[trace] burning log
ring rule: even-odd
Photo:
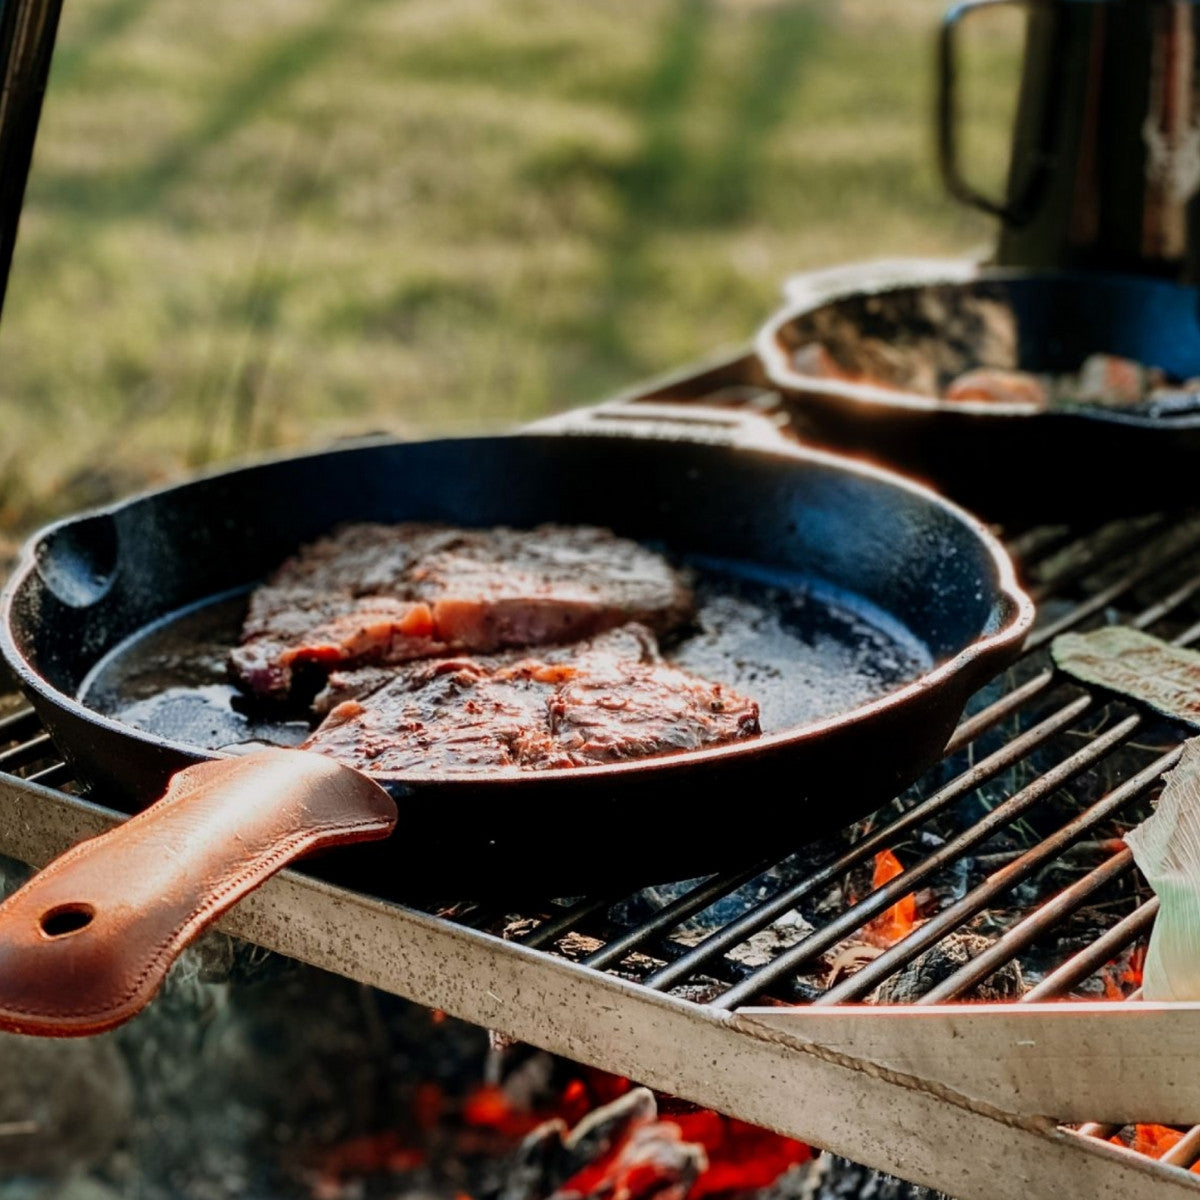
[[[694,1186],[709,1164],[703,1146],[684,1141],[678,1125],[667,1121],[654,1121],[636,1128],[620,1146],[610,1162],[586,1169],[553,1194],[552,1200],[573,1200],[577,1198],[602,1198],[614,1200],[682,1200],[692,1194]]]
[[[885,980],[876,990],[872,998],[876,1004],[901,1004],[913,1002],[948,978],[991,944],[987,938],[973,932],[953,932],[920,955],[899,972]],[[1005,964],[988,978],[977,985],[963,998],[993,1001],[1009,1001],[1017,999],[1023,994],[1025,987],[1019,965],[1014,961]]]
[[[636,1088],[588,1114],[571,1132],[562,1117],[553,1117],[539,1125],[525,1137],[512,1159],[508,1177],[496,1200],[540,1200],[556,1192],[595,1163],[611,1161],[618,1145],[627,1140],[638,1126],[654,1121],[657,1115],[657,1106],[652,1093],[643,1088]]]

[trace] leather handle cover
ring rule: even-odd
[[[74,846],[0,905],[0,1029],[43,1036],[81,1036],[109,1030],[138,1013],[155,994],[179,953],[219,915],[285,865],[313,849],[384,837],[396,826],[396,806],[386,791],[367,777],[318,754],[293,750],[266,750],[242,757],[203,762],[175,774],[163,799],[112,830]]]

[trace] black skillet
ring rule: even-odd
[[[2,652],[65,757],[98,798],[135,812],[174,783],[169,797],[111,833],[65,855],[0,907],[0,1024],[33,1033],[86,1033],[112,1026],[146,1004],[181,946],[239,896],[308,848],[387,834],[398,804],[400,834],[385,843],[325,856],[318,869],[359,889],[393,897],[428,888],[556,892],[686,877],[780,853],[864,814],[897,793],[939,756],[970,694],[1016,656],[1033,615],[1002,549],[979,523],[943,499],[894,475],[788,444],[761,418],[693,409],[656,426],[644,409],[636,420],[612,410],[572,417],[575,436],[549,430],[501,437],[356,445],[222,472],[57,523],[31,539],[3,600]],[[106,716],[76,699],[100,675],[111,678],[155,645],[186,678],[189,631],[221,611],[300,545],[347,520],[415,520],[482,526],[552,521],[599,524],[664,548],[700,570],[701,587],[752,595],[788,625],[799,665],[785,663],[783,699],[762,737],[722,747],[585,769],[456,777],[412,774],[373,782],[318,755],[279,749],[232,757]],[[804,697],[813,672],[826,681],[808,698],[819,718],[787,726],[786,706]],[[877,670],[884,659],[882,694],[855,698],[856,672]],[[849,683],[848,700],[823,690]]]
[[[918,477],[987,518],[1004,522],[1126,515],[1195,502],[1200,455],[1200,406],[1175,414],[1080,405],[1041,411],[1032,405],[953,401],[855,382],[812,378],[795,370],[792,354],[805,344],[850,326],[892,344],[941,335],[962,362],[953,373],[978,365],[1009,365],[1036,372],[1070,372],[1094,352],[1113,354],[1160,367],[1183,380],[1200,375],[1200,289],[1161,279],[1097,273],[992,268],[961,260],[888,260],[796,276],[788,285],[788,302],[762,327],[755,346],[770,384],[780,391],[800,435],[835,451],[861,455]],[[1016,336],[1016,363],[987,363],[972,355],[971,303],[992,301],[1011,314]]]

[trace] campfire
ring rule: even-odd
[[[338,1200],[360,1187],[365,1176],[391,1176],[390,1186],[402,1192],[414,1173],[430,1164],[432,1154],[458,1163],[483,1156],[504,1181],[489,1192],[523,1200],[543,1200],[547,1197],[607,1200],[695,1200],[705,1196],[742,1195],[771,1186],[789,1168],[808,1162],[814,1154],[807,1145],[711,1112],[658,1096],[622,1078],[595,1071],[583,1071],[568,1080],[557,1099],[530,1107],[518,1106],[502,1085],[481,1084],[455,1103],[429,1083],[417,1090],[409,1135],[393,1131],[354,1139],[319,1152],[307,1167],[315,1200]]]
[[[1133,856],[1166,774],[1185,762],[1199,705],[1168,706],[1074,668],[1055,648],[1074,635],[1154,648],[1172,692],[1200,638],[1200,519],[1193,512],[1200,388],[1190,207],[1164,182],[1195,80],[1193,14],[1081,3],[1034,6],[1017,147],[1033,182],[989,203],[957,168],[953,10],[942,41],[941,159],[953,192],[1003,217],[999,267],[962,262],[840,269],[791,282],[789,301],[746,353],[509,437],[374,443],[230,471],[47,528],[21,561],[4,624],[6,656],[29,698],[0,715],[0,838],[6,895],[80,840],[103,834],[143,853],[81,878],[99,894],[55,892],[97,843],[22,890],[0,975],[0,1021],[46,1040],[0,1036],[0,1200],[774,1200],[922,1194],[880,1172],[954,1188],[962,1200],[1026,1200],[1031,1180],[1135,1198],[1188,1195],[1200,1167],[1195,1082],[1177,1042],[1146,1071],[1128,1006],[1154,987],[1163,906]],[[1123,94],[1150,97],[1115,168],[1097,128],[1075,145],[1115,71]],[[86,950],[132,910],[113,880],[147,896],[108,957]],[[45,75],[54,20],[26,25],[25,57]],[[1144,1004],[1140,1012],[1168,1042],[1195,1012]],[[23,179],[41,86],[18,118]],[[1049,83],[1036,74],[1068,42],[1077,65]],[[0,267],[11,249],[16,212],[0,213]],[[934,489],[863,464],[865,458],[909,472]],[[216,811],[209,842],[187,818]],[[126,823],[169,784],[171,800]],[[315,846],[331,853],[273,874]],[[278,792],[251,777],[264,758]],[[552,595],[544,557],[558,547]]]

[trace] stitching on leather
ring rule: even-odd
[[[254,859],[199,908],[188,914],[187,918],[154,947],[151,957],[130,988],[114,1001],[98,1008],[60,1009],[50,1016],[42,1010],[0,1004],[0,1012],[26,1016],[39,1016],[49,1020],[94,1017],[111,1013],[125,1005],[139,993],[146,979],[156,970],[162,959],[181,936],[194,929],[198,931],[206,923],[204,919],[231,893],[306,842],[319,840],[327,834],[351,834],[359,830],[381,828],[378,819],[366,818],[351,823],[341,822],[323,825],[290,835],[268,854]],[[64,866],[67,854],[60,861]]]

